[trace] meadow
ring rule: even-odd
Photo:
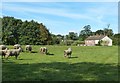
[[[72,56],[71,58],[65,58],[63,54],[63,51],[69,47],[69,46],[46,46],[47,47],[49,52],[48,55],[41,54],[38,49],[42,46],[37,46],[33,45],[33,51],[32,53],[26,52],[21,52],[21,53],[16,61],[15,57],[9,57],[8,60],[4,59],[2,61],[2,80],[5,81],[39,81],[43,80],[52,81],[118,81],[118,47],[116,46],[110,46],[112,47],[104,46],[70,46],[71,47],[73,51]],[[11,48],[12,48],[12,46],[8,46]]]

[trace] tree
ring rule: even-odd
[[[12,44],[18,43],[18,39],[19,35],[18,30],[20,29],[16,28],[19,26],[18,23],[20,20],[18,20],[13,17],[3,17],[2,22],[2,40],[4,44],[9,44],[14,45]]]
[[[97,30],[95,33],[95,35],[104,35],[104,30]]]
[[[3,23],[2,30],[2,38],[3,44],[8,44],[12,45],[17,43],[22,44],[31,44],[35,45],[46,44],[50,44],[52,39],[48,29],[47,30],[46,26],[41,23],[38,23],[33,20],[32,20],[28,22],[27,20],[23,22],[19,19],[15,19],[14,17],[3,17],[2,20],[2,25]]]
[[[42,44],[44,44],[44,45],[48,43],[47,41],[52,42],[52,40],[51,35],[46,27],[46,25],[45,27],[42,23],[39,25],[40,31],[40,36]]]
[[[117,34],[116,34],[112,37],[113,43],[113,45],[120,45],[120,33],[119,33]]]
[[[64,40],[64,36],[60,34],[56,35],[57,37],[58,38],[61,40]]]
[[[2,44],[2,26],[0,26],[0,44]],[[0,18],[0,25],[2,25],[2,18]]]
[[[109,23],[107,26],[107,28],[104,28],[104,35],[107,35],[109,37],[113,36],[113,30],[108,28],[110,27],[110,25]]]
[[[77,33],[71,32],[70,31],[68,36],[70,40],[77,40],[78,38],[78,37]]]
[[[89,25],[87,25],[82,28],[85,30],[81,30],[79,36],[80,40],[82,40],[82,41],[86,39],[88,36],[92,35],[91,26]]]

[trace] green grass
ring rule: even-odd
[[[69,47],[67,46],[45,46],[48,48],[50,55],[44,55],[39,52],[39,48],[42,46],[33,46],[33,52],[35,53],[23,52],[22,52],[18,58],[18,60],[15,59],[15,57],[9,57],[9,60],[3,59],[2,68],[2,75],[3,73],[2,80],[5,81],[17,81],[21,80],[26,81],[34,81],[39,80],[39,81],[43,80],[58,81],[118,81],[118,47],[116,46],[108,47],[100,46],[102,47],[97,46],[89,47],[84,46],[82,47],[73,46],[71,47],[73,51],[72,56],[71,58],[65,58],[63,55],[63,51]],[[12,48],[11,46],[8,47]]]

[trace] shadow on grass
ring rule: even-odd
[[[26,53],[39,53],[36,51],[23,51]]]
[[[70,59],[75,58],[79,58],[76,56],[73,56],[69,57]]]
[[[55,55],[53,53],[49,53],[49,52],[45,55]]]
[[[16,59],[19,60],[33,60],[31,59]]]
[[[36,51],[31,51],[31,53],[39,53]]]
[[[59,62],[43,63],[27,64],[8,63],[4,62],[6,63],[3,63],[3,67],[2,74],[3,74],[2,79],[4,81],[21,81],[19,80],[28,81],[39,81],[43,80],[54,81],[90,81],[88,80],[93,81],[118,81],[118,67],[110,64],[101,64],[88,62],[74,63],[72,64],[64,62]]]

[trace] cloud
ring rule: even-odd
[[[74,21],[79,20],[80,23],[84,21],[82,20],[87,21],[83,23],[87,23],[87,22],[92,25],[92,24],[97,25],[104,25],[108,24],[109,21],[114,22],[114,21],[111,20],[111,19],[108,21],[105,20],[107,15],[108,16],[111,18],[113,18],[110,16],[116,17],[117,17],[117,12],[116,10],[118,9],[114,9],[117,7],[106,5],[107,4],[99,6],[101,5],[99,4],[98,6],[94,7],[89,7],[85,6],[88,8],[77,9],[77,12],[72,10],[75,10],[70,8],[65,4],[59,3],[55,3],[52,5],[52,7],[47,4],[38,6],[39,4],[38,2],[37,5],[33,3],[29,3],[32,5],[29,5],[25,3],[11,3],[7,2],[9,3],[3,3],[3,12],[6,11],[10,12],[15,13],[15,15],[20,15],[16,18],[19,18],[19,16],[23,16],[21,18],[25,20],[25,19],[28,20],[33,20],[31,19],[38,21],[39,23],[39,20],[43,23],[49,27],[52,27],[51,31],[53,32],[55,29],[56,28],[61,27],[59,26],[64,25],[66,27],[66,31],[63,32],[68,32],[69,30],[73,30],[77,31],[77,29],[70,29],[68,28],[72,28],[75,26],[79,26],[80,25],[76,25],[78,23],[73,22]],[[59,18],[63,18],[63,19],[63,20],[59,20],[49,19],[48,17],[45,17],[46,14],[46,16],[48,15],[52,17],[52,16],[56,18],[57,19],[59,16]],[[68,22],[64,20],[64,19],[65,19],[69,20],[68,19],[73,20],[71,24],[70,21],[68,21]],[[58,8],[55,6],[53,6],[54,5],[59,5],[59,8]],[[57,30],[54,32],[59,33],[59,31]],[[14,15],[12,16],[16,17]],[[42,14],[43,16],[43,17],[41,16]],[[73,23],[75,25],[73,26]],[[108,20],[108,18],[106,19]],[[78,28],[80,27],[76,27]],[[85,11],[82,11],[83,10]],[[52,25],[53,24],[55,25]],[[84,24],[83,25],[84,27]]]
[[[68,8],[67,10],[65,9],[59,9],[58,11],[58,8],[52,8],[42,7],[36,8],[28,7],[30,8],[26,7],[21,7],[20,5],[20,7],[16,5],[4,4],[7,6],[3,6],[3,12],[5,10],[17,12],[20,12],[25,13],[23,12],[30,13],[34,13],[43,14],[47,14],[52,15],[65,17],[75,19],[92,19],[90,17],[79,13],[78,14],[76,13],[68,12]]]
[[[81,12],[77,13],[75,13],[71,10],[73,9],[66,8],[66,7],[60,8],[59,9],[54,7],[50,8],[52,7],[46,7],[48,6],[43,7],[39,7],[39,6],[34,7],[22,5],[22,6],[18,4],[4,3],[3,4],[3,11],[6,10],[15,12],[19,14],[25,15],[31,17],[35,17],[34,14],[41,14],[51,15],[63,17],[77,20],[78,19],[82,20],[82,19],[91,21],[102,24],[106,24],[108,23],[103,21],[103,20],[106,16],[111,15],[115,15],[113,16],[117,15],[117,8],[116,10],[114,6],[109,7],[109,5],[104,5],[104,7],[99,7],[99,6],[95,8],[96,7],[91,8],[87,8],[86,11],[86,13]],[[62,4],[58,4],[60,5],[62,6]],[[59,3],[54,3],[57,4]],[[65,6],[64,4],[63,6]],[[32,12],[33,14],[31,14]]]
[[[89,15],[93,15],[88,12],[87,14],[82,13],[84,14],[80,13],[74,13],[73,10],[72,12],[70,8],[70,10],[68,9],[59,8],[59,11],[58,8],[54,8],[40,7],[36,8],[32,7],[27,7],[21,6],[23,7],[14,4],[4,3],[3,6],[4,4],[3,8],[3,12],[5,10],[16,12],[21,13],[24,15],[25,13],[25,16],[28,12],[28,14],[32,13],[43,14],[52,15],[64,17],[74,19],[84,19],[88,20],[97,21],[96,18],[95,18]],[[92,12],[95,14],[96,14],[96,12]]]

